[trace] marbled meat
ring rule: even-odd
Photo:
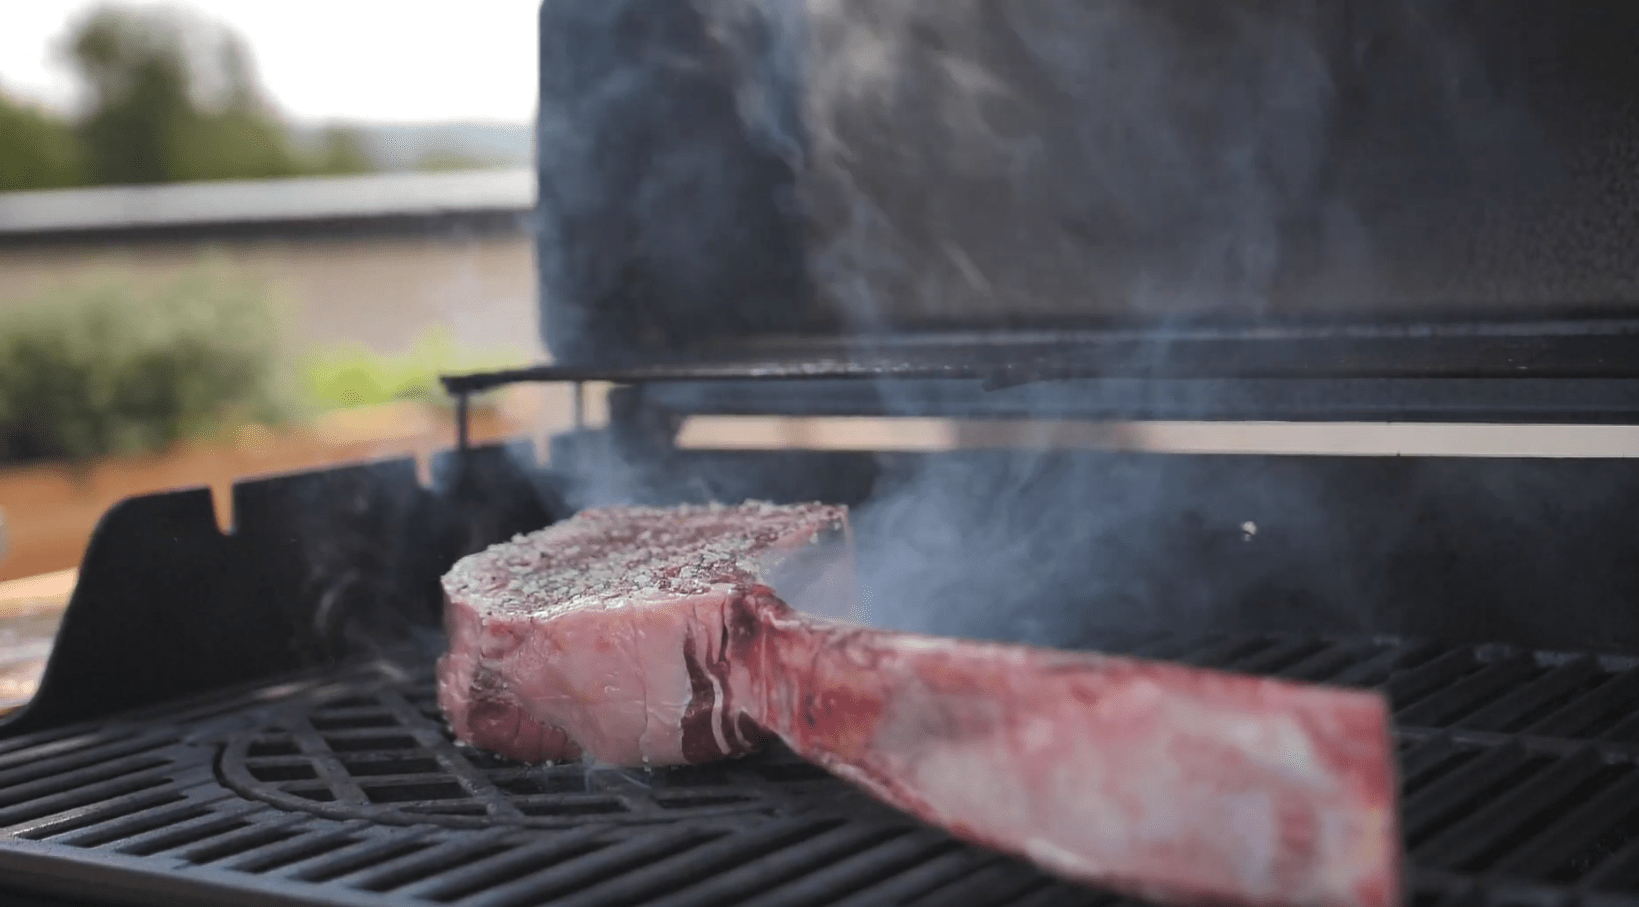
[[[878,631],[799,612],[778,598],[769,582],[787,565],[820,550],[848,558],[846,510],[824,505],[779,506],[754,502],[736,506],[595,509],[462,560],[444,577],[450,649],[439,664],[439,699],[457,735],[472,744],[525,762],[588,758],[631,767],[696,763],[748,754],[771,736],[887,803],[974,842],[1023,857],[1063,877],[1174,905],[1237,904],[1289,907],[1393,907],[1402,893],[1393,751],[1387,703],[1375,693],[1284,682],[1134,659]]]

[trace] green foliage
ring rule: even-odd
[[[334,126],[309,135],[290,128],[261,91],[246,44],[231,32],[174,6],[129,6],[116,3],[95,8],[74,26],[67,48],[69,61],[91,104],[83,116],[73,121],[0,96],[0,191],[95,185],[148,184],[198,180],[272,178],[311,175],[352,175],[406,167],[424,171],[467,170],[528,161],[528,129],[517,136],[493,126],[464,124],[428,131],[427,127],[375,127],[368,136],[358,129]]]
[[[67,124],[32,106],[12,100],[0,91],[0,191],[72,187],[83,183],[85,174],[80,148],[72,130]]]
[[[92,102],[88,111],[76,124],[0,96],[0,189],[46,189],[88,184],[111,185],[365,173],[380,169],[358,131],[335,127],[322,132],[315,148],[303,148],[261,93],[246,46],[233,34],[170,7],[99,7],[77,25],[69,46],[70,59]]]
[[[276,424],[319,411],[407,400],[443,405],[448,402],[436,378],[445,372],[512,367],[527,360],[526,354],[464,348],[447,329],[430,328],[403,354],[383,356],[357,344],[323,348],[302,359],[299,383],[294,383],[280,310],[261,286],[214,267],[205,267],[149,289],[115,280],[56,290],[22,302],[0,302],[0,463],[87,459],[112,454],[160,451],[174,443],[250,422]]]
[[[423,331],[411,349],[400,355],[379,354],[361,345],[338,346],[323,350],[309,359],[304,370],[309,398],[322,408],[334,409],[407,400],[442,403],[448,400],[437,379],[439,375],[455,372],[507,368],[523,364],[528,357],[501,350],[475,350],[463,348],[448,329],[436,327]]]
[[[317,153],[313,156],[311,168],[316,173],[328,175],[344,175],[368,173],[378,169],[364,137],[357,129],[345,127],[330,127],[321,134]]]
[[[5,305],[0,323],[0,461],[74,460],[114,453],[153,451],[239,420],[277,421],[288,412],[278,375],[280,323],[273,303],[258,286],[214,269],[203,269],[147,291],[114,281],[51,292],[30,301]]]
[[[427,172],[473,170],[493,166],[492,163],[476,156],[451,149],[434,149],[420,156],[414,163],[414,169]]]
[[[244,44],[235,36],[163,8],[104,7],[93,12],[78,28],[71,45],[73,59],[93,98],[93,107],[80,128],[94,177],[100,183],[124,184],[214,179],[293,176],[303,169],[284,128],[261,97]]]

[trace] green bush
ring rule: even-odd
[[[0,303],[0,461],[74,460],[114,453],[152,451],[237,421],[276,421],[289,413],[289,399],[279,380],[280,319],[270,297],[258,286],[215,268],[205,268],[151,289],[113,281],[83,287],[59,289],[22,303]]]
[[[513,367],[524,363],[528,357],[500,350],[475,350],[463,348],[447,328],[435,327],[423,331],[411,349],[400,355],[378,354],[361,345],[334,346],[310,356],[304,369],[308,398],[323,409],[335,409],[405,400],[416,400],[439,404],[449,401],[437,379],[441,374]]]

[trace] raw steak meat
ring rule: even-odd
[[[882,800],[966,839],[1023,857],[1070,879],[1174,904],[1234,903],[1291,907],[1392,907],[1401,889],[1394,764],[1387,704],[1376,694],[1269,680],[1118,657],[944,639],[866,629],[796,611],[774,594],[786,581],[834,593],[830,607],[846,612],[850,586],[846,513],[841,507],[748,505],[599,509],[464,559],[444,578],[450,649],[439,665],[440,701],[460,738],[526,762],[586,757],[626,766],[696,763],[749,753],[770,735]]]

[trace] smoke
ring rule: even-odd
[[[840,325],[855,339],[900,329],[1140,322],[1165,328],[1204,321],[1341,315],[1375,303],[1404,275],[1383,261],[1384,244],[1366,213],[1402,225],[1419,220],[1374,195],[1386,177],[1345,146],[1363,132],[1426,141],[1419,128],[1377,129],[1407,109],[1426,110],[1448,172],[1490,174],[1458,190],[1497,183],[1508,167],[1469,168],[1481,143],[1494,149],[1521,124],[1494,112],[1477,59],[1451,51],[1461,41],[1418,4],[1379,4],[1365,22],[1343,2],[1255,0],[1219,3],[1143,0],[694,0],[692,5],[616,0],[602,4],[547,4],[616,20],[646,9],[660,25],[608,25],[607,48],[562,36],[564,59],[608,58],[577,71],[572,105],[542,105],[543,199],[561,243],[543,262],[543,291],[569,294],[589,307],[625,304],[616,284],[676,296],[675,312],[700,317],[743,301],[821,312],[811,323]],[[1199,626],[1221,598],[1161,531],[1211,488],[1168,485],[1168,471],[1127,460],[1025,450],[894,460],[855,517],[866,605],[876,623],[919,630],[1062,643],[1095,627],[1137,622]],[[656,477],[587,457],[576,499],[614,503],[650,497]],[[1293,495],[1274,504],[1296,537],[1335,531],[1321,503]],[[663,81],[698,77],[730,86],[719,103],[691,93],[682,113],[655,110],[678,96]],[[749,272],[786,260],[794,240],[807,292]],[[877,388],[890,413],[916,405],[899,384]],[[636,284],[607,250],[642,248]],[[579,324],[548,326],[555,350],[575,348]],[[1047,390],[1018,394],[1025,417],[1047,408]],[[1400,75],[1375,88],[1362,73],[1385,65]],[[1242,545],[1240,522],[1202,532]],[[1145,352],[1158,365],[1170,352],[1161,340]],[[1292,562],[1293,569],[1326,572],[1336,565]],[[543,83],[571,85],[568,68]],[[617,129],[621,116],[647,125]],[[704,39],[677,37],[696,26]]]
[[[1335,89],[1312,8],[1182,8],[1178,4],[876,0],[701,0],[698,5],[737,61],[737,107],[753,139],[795,163],[814,294],[855,337],[917,326],[966,326],[1140,315],[1176,320],[1200,314],[1264,313],[1281,273],[1284,235],[1305,218],[1348,236],[1348,211],[1318,204]],[[863,597],[873,622],[906,629],[1062,644],[1104,627],[1160,617],[1153,569],[1172,547],[1149,530],[1172,504],[1152,471],[1115,468],[1108,460],[1027,450],[926,457],[890,470],[855,516]],[[800,118],[770,99],[770,86],[796,85]],[[1174,586],[1161,610],[1199,612],[1201,604]],[[897,385],[878,388],[890,411],[912,408]],[[1036,410],[1027,391],[1023,415]]]

